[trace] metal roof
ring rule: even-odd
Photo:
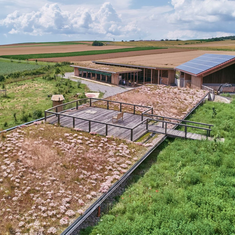
[[[193,75],[198,76],[208,71],[208,70],[212,70],[212,69],[225,64],[234,60],[235,62],[235,56],[230,55],[212,54],[205,54],[203,55],[198,57],[185,63],[180,65],[176,67],[176,69]]]

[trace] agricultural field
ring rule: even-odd
[[[205,54],[220,54],[231,55],[235,55],[235,51],[223,51],[201,50],[189,50],[177,51],[177,49],[168,49],[168,53],[157,53],[146,55],[133,56],[125,57],[110,58],[110,59],[106,58],[105,60],[99,59],[102,61],[113,63],[129,64],[134,65],[150,66],[154,67],[167,68],[174,68],[188,61]]]
[[[235,101],[230,104],[208,102],[198,108],[190,118],[191,121],[199,121],[214,124],[214,132],[216,137],[225,136],[225,142],[209,141],[198,141],[177,139],[165,141],[133,175],[133,182],[123,195],[116,199],[115,205],[108,213],[102,216],[100,221],[97,226],[88,228],[79,233],[82,235],[95,235],[99,234],[106,235],[127,234],[131,235],[142,234],[235,234],[235,219],[234,204],[235,192],[234,188],[235,162],[234,156],[235,148],[234,144],[235,138]],[[216,114],[212,111],[214,107]]]
[[[53,62],[62,62],[64,61],[74,63],[76,64],[79,61],[85,61],[104,60],[113,59],[129,57],[126,59],[133,57],[137,58],[137,57],[141,56],[145,56],[161,54],[162,55],[170,53],[182,52],[189,51],[193,51],[189,49],[179,48],[171,48],[169,49],[162,49],[146,50],[134,51],[122,52],[103,54],[87,55],[75,56],[65,57],[45,58],[39,58],[38,61]]]
[[[68,43],[60,44],[59,45],[54,43],[47,43],[45,44],[26,44],[6,45],[0,46],[0,56],[5,55],[9,55],[9,57],[11,57],[10,55],[26,55],[32,54],[53,53],[67,53],[76,51],[77,52],[91,51],[91,50],[95,51],[100,50],[109,50],[122,49],[129,48],[129,46],[107,46],[95,47],[88,44],[87,45],[81,44],[72,44],[72,45]]]
[[[91,50],[85,50],[85,48],[84,48],[79,51],[68,52],[58,53],[57,51],[49,53],[48,54],[49,49],[48,51],[47,49],[47,53],[43,53],[42,51],[38,54],[21,54],[15,55],[17,54],[11,55],[1,55],[1,58],[15,59],[19,60],[23,60],[43,58],[53,58],[68,57],[77,56],[94,55],[107,54],[124,52],[135,51],[145,51],[157,49],[161,49],[163,48],[155,47],[140,47],[128,48],[108,49],[104,47],[99,47],[97,50],[96,47],[93,47],[89,49]]]
[[[58,78],[55,80],[49,80],[41,78],[35,78],[33,79],[20,81],[7,84],[4,86],[7,90],[7,96],[5,97],[0,93],[0,130],[9,128],[20,124],[32,120],[42,117],[44,115],[44,111],[52,106],[51,95],[56,94],[63,94],[67,102],[78,98],[74,96],[78,93],[82,94],[84,91],[88,91],[85,85],[81,84],[79,88],[77,83],[66,79]]]
[[[23,127],[7,133],[0,134],[0,181],[0,226],[1,234],[59,234],[92,203],[128,170],[143,154],[146,148],[134,143],[110,137],[105,137],[54,126],[38,122],[29,126]]]
[[[1,60],[0,58],[0,75],[6,75],[11,73],[27,71],[32,70],[38,69],[43,67],[44,65],[45,67],[45,63],[41,63],[41,62],[36,64],[35,62],[22,62],[20,61],[16,62],[12,62],[9,60]]]

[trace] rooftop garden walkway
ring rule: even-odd
[[[92,98],[86,98],[59,105],[45,111],[45,121],[49,123],[84,131],[105,136],[112,136],[133,141],[137,140],[143,135],[148,132],[165,134],[170,137],[177,137],[195,139],[199,140],[209,138],[212,125],[208,124],[192,122],[173,118],[154,115],[152,107],[137,105],[115,101]],[[195,130],[206,131],[206,134],[194,134],[190,131]],[[178,126],[184,127],[181,131],[174,129]]]

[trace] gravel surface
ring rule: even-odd
[[[130,88],[121,86],[117,86],[100,82],[87,79],[81,78],[80,79],[80,81],[84,84],[86,84],[91,91],[103,92],[104,94],[103,98],[106,98],[113,95],[127,91],[134,88]],[[79,79],[74,77],[74,73],[65,73],[65,78],[69,79],[73,81],[78,81]]]

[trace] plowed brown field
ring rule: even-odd
[[[37,59],[38,61],[55,62],[64,62],[62,61],[77,63],[75,62],[81,61],[85,61],[113,59],[127,57],[143,56],[150,55],[161,54],[172,53],[188,51],[193,51],[191,50],[181,48],[183,49],[165,49],[149,50],[141,51],[123,52],[117,53],[103,54],[97,55],[77,56],[69,57],[49,58],[45,58]]]
[[[98,50],[108,50],[126,48],[130,48],[133,46],[108,46],[96,47],[89,45],[77,44],[79,45],[59,45],[53,46],[43,45],[43,44],[35,46],[33,43],[32,46],[28,45],[24,45],[20,47],[18,46],[1,46],[0,49],[0,55],[11,55],[30,54],[35,54],[52,53],[56,53],[75,52],[85,51]]]

